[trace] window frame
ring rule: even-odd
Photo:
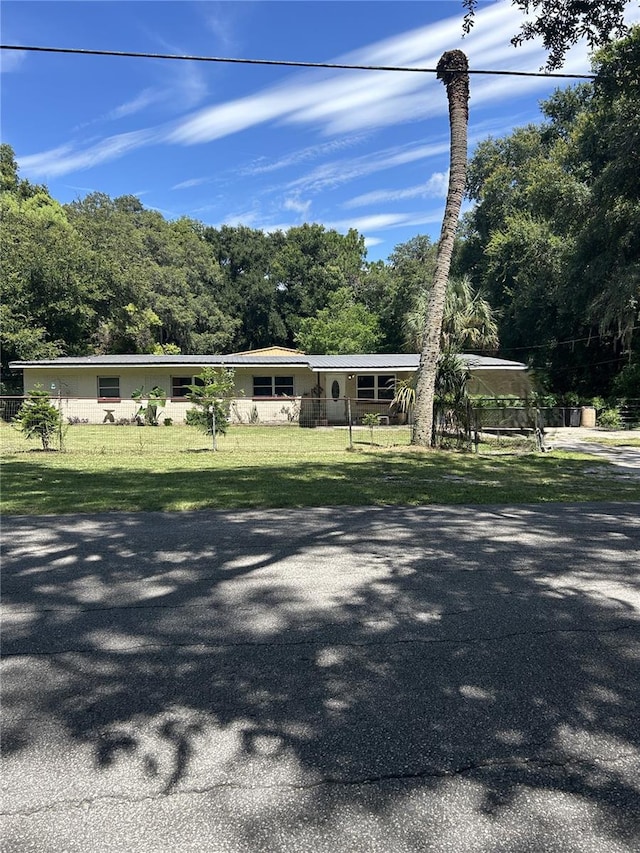
[[[356,374],[356,399],[366,401],[377,401],[390,402],[394,396],[397,377],[396,373],[363,373],[361,374]],[[360,392],[364,390],[373,392],[373,396],[362,396]],[[362,388],[361,386],[361,380],[369,380]]]
[[[99,402],[117,402],[121,401],[120,376],[107,375],[109,376],[97,376],[97,398]],[[102,391],[106,388],[107,390],[110,387],[117,390],[117,395],[109,394],[105,395]],[[102,383],[108,381],[114,383],[117,383],[110,386],[103,386]]]
[[[186,386],[195,384],[194,378],[193,376],[179,375],[171,375],[170,379],[171,383],[171,395],[170,399],[173,401],[184,401],[188,395],[185,393],[176,394],[175,391],[179,388],[186,391]],[[178,386],[174,383],[178,380],[184,383]]]
[[[252,375],[252,398],[257,400],[272,399],[280,399],[284,397],[295,397],[295,376],[288,374],[274,374],[270,375]],[[256,393],[256,388],[262,388],[266,391],[268,389],[270,393]]]

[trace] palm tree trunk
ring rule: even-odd
[[[467,56],[461,51],[456,50],[443,53],[437,67],[437,77],[443,81],[447,92],[451,138],[450,147],[450,170],[448,190],[433,280],[429,293],[422,349],[416,384],[416,398],[414,410],[413,444],[428,447],[433,443],[433,411],[435,382],[441,346],[441,339],[444,305],[454,243],[466,180],[469,83]]]

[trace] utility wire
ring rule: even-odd
[[[515,347],[499,348],[501,352],[508,352],[520,350],[542,349],[550,347],[572,344],[580,342],[595,340],[602,338],[608,338],[613,336],[613,332],[604,332],[606,333],[594,334],[583,337],[570,339],[559,341],[550,341],[544,344],[530,345]],[[640,325],[634,325],[628,330],[632,332],[640,329]]]
[[[168,54],[106,50],[97,50],[40,46],[12,45],[0,45],[0,49],[9,50],[101,56],[207,62],[241,64],[352,70],[398,72],[429,73],[438,73],[436,68],[393,66],[361,65],[350,64],[276,60]],[[576,79],[595,79],[596,74],[577,74],[554,72],[536,72],[501,70],[471,69],[465,72],[453,69],[448,73],[465,73],[479,75],[496,75],[507,76]]]

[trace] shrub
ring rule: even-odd
[[[615,430],[622,429],[623,425],[619,409],[617,407],[605,409],[598,415],[597,421],[598,425],[605,428]]]
[[[614,381],[613,386],[613,391],[618,397],[631,398],[640,398],[640,363],[631,363],[624,366]]]
[[[40,439],[43,451],[48,451],[56,434],[60,435],[62,423],[60,412],[50,401],[49,393],[39,388],[29,391],[29,399],[24,402],[14,420],[16,427],[24,434],[26,439],[30,439],[36,437]]]

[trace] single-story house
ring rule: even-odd
[[[396,381],[410,377],[418,368],[419,356],[415,354],[310,355],[298,350],[274,347],[223,355],[101,355],[12,362],[12,370],[22,370],[25,393],[39,386],[64,401],[65,415],[96,423],[133,417],[137,406],[131,395],[142,385],[147,392],[157,385],[168,397],[162,415],[181,423],[191,405],[186,396],[188,387],[205,366],[233,368],[237,394],[231,406],[232,419],[244,423],[303,422],[342,424],[347,422],[349,407],[354,421],[370,410],[388,415]],[[469,393],[489,396],[526,395],[531,389],[525,364],[486,356],[462,354],[471,374]]]

